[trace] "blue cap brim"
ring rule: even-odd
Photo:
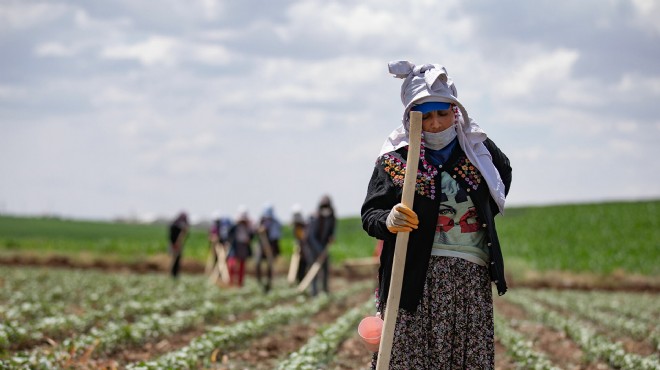
[[[426,102],[421,104],[413,106],[411,109],[413,111],[418,111],[422,113],[423,114],[434,111],[445,110],[449,109],[452,105],[450,103],[442,102]]]

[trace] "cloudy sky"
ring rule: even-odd
[[[444,64],[455,82],[463,105],[510,158],[514,172],[508,206],[660,198],[660,3],[654,0],[516,1],[459,0],[273,1],[166,0],[62,1],[0,0],[0,214],[51,214],[79,218],[109,219],[122,216],[169,217],[184,209],[197,218],[208,218],[216,209],[229,216],[244,204],[255,218],[269,202],[285,220],[296,202],[309,213],[323,194],[330,194],[341,217],[358,215],[375,159],[386,136],[400,123],[402,107],[399,97],[400,82],[387,73],[388,60]]]

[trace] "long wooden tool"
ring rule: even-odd
[[[327,247],[323,251],[317,258],[310,268],[305,276],[298,286],[297,289],[298,292],[304,292],[309,285],[318,273],[324,262],[327,257]]]
[[[230,280],[230,276],[226,260],[227,258],[227,254],[228,246],[219,242],[215,244],[215,249],[217,257],[218,258],[216,263],[221,279],[224,284],[229,284]]]
[[[295,280],[297,275],[300,262],[301,254],[301,245],[297,240],[295,244],[295,249],[291,257],[290,264],[287,277],[287,281],[289,284],[293,284]]]
[[[223,244],[216,240],[213,245],[213,250],[212,254],[214,254],[216,258],[215,263],[209,276],[208,282],[211,284],[216,284],[219,277],[224,284],[229,284],[230,278],[228,269],[226,261],[227,253],[227,247]]]
[[[389,368],[395,325],[399,307],[402,283],[409,237],[409,232],[397,232],[391,279],[384,318],[383,330],[380,343],[376,370],[385,370]],[[422,112],[410,111],[409,144],[406,165],[406,169],[402,197],[402,203],[406,206],[412,209],[413,205],[420,150],[422,123]]]

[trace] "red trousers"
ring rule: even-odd
[[[243,286],[244,277],[245,273],[245,261],[237,258],[229,258],[227,262],[230,278],[230,285],[234,285]]]

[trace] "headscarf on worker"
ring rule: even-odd
[[[455,126],[459,144],[468,158],[479,170],[486,181],[491,195],[498,206],[500,213],[503,213],[505,201],[505,187],[488,151],[483,143],[487,137],[486,133],[473,119],[469,118],[467,111],[457,97],[457,90],[445,67],[438,64],[426,64],[418,66],[408,61],[393,61],[388,64],[389,70],[395,77],[404,79],[401,89],[401,100],[404,106],[402,124],[391,133],[381,148],[380,155],[393,151],[409,144],[409,113],[414,106],[429,102],[440,102],[454,104],[457,108]]]

